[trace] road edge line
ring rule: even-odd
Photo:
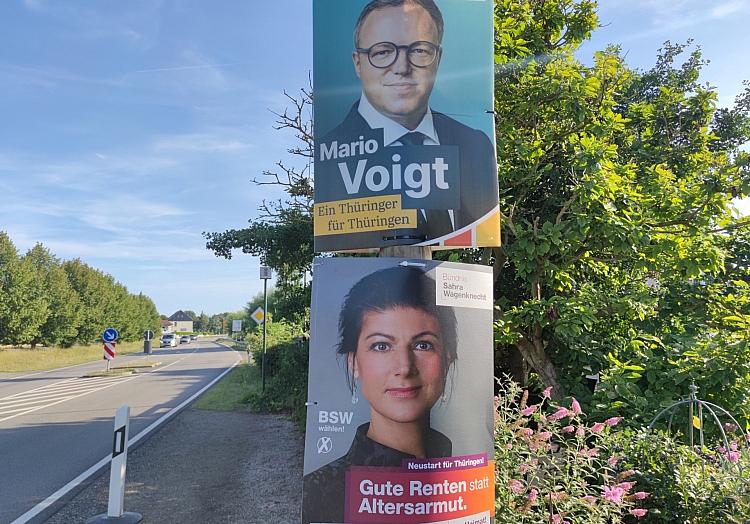
[[[79,486],[105,466],[111,461],[111,455],[108,455],[92,466],[41,502],[11,522],[10,524],[25,524],[49,508],[72,490]],[[190,397],[145,428],[134,437],[129,440],[128,447],[129,448],[137,443],[154,430],[178,413],[242,362],[242,358],[238,358],[236,362],[230,367],[226,369],[212,381]]]

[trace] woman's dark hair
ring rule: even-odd
[[[444,374],[457,357],[456,317],[451,307],[436,306],[436,282],[421,269],[409,266],[399,266],[377,271],[366,276],[357,282],[350,290],[346,297],[339,316],[339,330],[340,340],[336,351],[341,355],[356,354],[358,340],[362,329],[364,314],[370,311],[380,312],[395,308],[413,308],[423,311],[436,319],[441,331],[444,352],[441,356]],[[346,376],[351,380],[350,372]]]
[[[359,17],[355,26],[354,37],[354,41],[355,47],[359,47],[359,38],[362,26],[365,20],[370,13],[376,10],[391,7],[397,7],[408,3],[420,6],[428,12],[435,24],[438,35],[438,45],[442,42],[444,31],[444,21],[441,12],[433,0],[373,0],[365,6]]]

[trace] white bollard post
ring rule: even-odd
[[[109,490],[108,517],[121,517],[123,513],[127,454],[127,447],[129,436],[129,416],[130,410],[129,406],[124,405],[117,410],[115,418],[115,426]]]
[[[110,476],[108,508],[107,513],[98,515],[87,520],[87,524],[92,524],[104,522],[111,523],[136,523],[142,521],[142,517],[139,513],[124,512],[124,498],[128,442],[129,436],[129,417],[130,409],[128,405],[124,405],[117,409],[115,417],[113,445]]]

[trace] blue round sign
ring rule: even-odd
[[[119,336],[119,335],[118,331],[114,328],[107,328],[104,332],[102,336],[102,337],[105,342],[113,342],[117,340]]]

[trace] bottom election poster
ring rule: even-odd
[[[421,523],[488,524],[494,521],[492,271],[490,267],[433,261],[386,258],[316,258],[314,271],[302,523]]]

